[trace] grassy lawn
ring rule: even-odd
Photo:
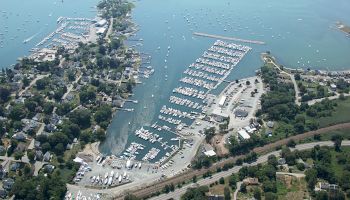
[[[74,144],[72,149],[70,150],[65,151],[64,155],[64,159],[66,162],[72,158],[70,157],[77,155],[77,154],[81,149],[79,142],[78,144]]]
[[[330,117],[324,117],[319,119],[318,121],[321,127],[326,127],[332,125],[341,123],[350,122],[350,98],[345,99],[347,100],[337,100],[335,101],[339,104],[338,105],[335,109],[335,110]]]
[[[350,147],[343,147],[341,148],[342,152],[336,152],[332,147],[332,151],[330,151],[332,156],[331,165],[332,170],[330,171],[334,172],[336,177],[339,178],[342,176],[344,171],[346,171],[346,169],[344,169],[345,165],[343,163],[342,165],[337,162],[337,156],[343,153],[347,155],[350,153]]]
[[[331,140],[332,136],[335,135],[341,135],[346,140],[350,140],[350,130],[342,129],[344,130],[337,130],[331,131],[327,133],[322,134],[320,138],[320,141],[327,141]],[[309,143],[317,141],[313,137],[309,137],[299,142],[301,144],[305,143]]]

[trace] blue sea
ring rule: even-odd
[[[0,0],[0,68],[8,67],[11,65],[16,63],[16,59],[30,54],[29,50],[33,48],[39,42],[45,37],[57,28],[57,19],[62,16],[65,17],[76,17],[95,18],[97,12],[95,7],[99,1],[97,0],[17,0]],[[23,41],[32,37],[32,39],[24,45]]]
[[[134,135],[134,131],[145,125],[150,125],[157,120],[160,108],[164,105],[169,106],[168,100],[174,87],[179,85],[178,80],[185,75],[181,73],[215,42],[215,39],[204,38],[194,36],[192,32],[200,32],[247,39],[265,41],[266,45],[243,44],[250,46],[252,50],[231,73],[227,79],[232,80],[254,75],[255,70],[261,67],[260,52],[270,51],[283,65],[298,68],[311,68],[337,70],[350,69],[350,60],[348,56],[350,49],[350,39],[341,32],[333,28],[336,22],[341,21],[350,25],[350,16],[348,12],[350,8],[350,1],[342,0],[335,2],[323,0],[289,0],[285,1],[273,0],[263,2],[256,0],[241,1],[215,0],[144,0],[135,2],[136,7],[133,12],[133,19],[141,27],[134,39],[143,39],[143,46],[138,48],[140,52],[152,54],[152,65],[156,70],[155,74],[149,79],[142,80],[143,84],[136,87],[132,98],[138,100],[139,104],[129,104],[125,106],[136,109],[133,113],[118,112],[108,130],[107,140],[101,145],[100,150],[105,153],[119,154],[133,141],[140,141]],[[170,57],[166,58],[167,46],[171,46]],[[165,134],[161,136],[168,139],[175,136]],[[163,61],[167,58],[167,64]],[[166,81],[165,75],[169,75]],[[156,50],[160,47],[160,51]]]

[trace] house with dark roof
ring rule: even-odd
[[[208,195],[208,200],[224,200],[224,196],[220,195],[210,195],[209,197]]]
[[[56,167],[50,164],[47,165],[45,165],[44,168],[45,172],[48,173],[52,173],[54,170],[55,168]]]
[[[15,182],[12,178],[8,178],[4,180],[3,183],[3,188],[6,190],[11,190]]]
[[[25,141],[27,137],[27,135],[22,132],[20,132],[15,134],[11,137],[19,141]]]
[[[51,156],[50,151],[49,153],[48,151],[44,154],[43,159],[45,162],[49,162],[51,158]]]
[[[5,190],[0,189],[0,198],[5,199],[7,198],[7,191]]]
[[[43,160],[43,154],[41,150],[39,150],[35,152],[35,160],[39,161]]]
[[[16,162],[12,163],[10,166],[10,170],[13,171],[17,171],[20,167],[20,163]]]
[[[0,165],[0,180],[2,180],[7,177],[8,172],[1,166],[3,165]]]
[[[0,155],[5,155],[6,153],[6,148],[4,146],[0,145]]]
[[[41,145],[40,141],[35,141],[34,144],[34,148],[37,149],[41,149]]]

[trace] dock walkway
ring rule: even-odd
[[[229,37],[223,36],[210,34],[197,32],[194,32],[193,35],[205,37],[220,39],[233,41],[247,43],[263,45],[266,43],[262,41],[253,40],[239,39],[241,38]]]

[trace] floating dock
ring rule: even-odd
[[[204,37],[206,37],[220,39],[234,41],[239,42],[255,44],[264,45],[265,43],[266,42],[254,40],[239,39],[241,38],[229,37],[223,36],[210,34],[197,32],[194,32],[193,35]]]

